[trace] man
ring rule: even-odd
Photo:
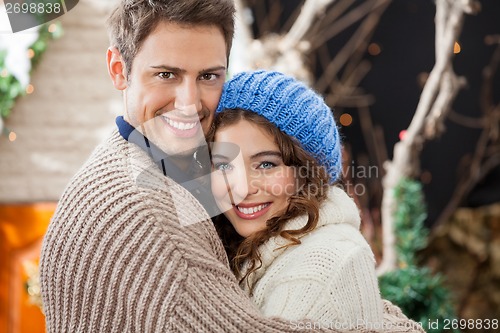
[[[175,181],[196,164],[193,155],[204,142],[203,134],[209,130],[224,82],[233,32],[234,5],[231,0],[164,0],[158,1],[136,0],[122,0],[109,19],[111,45],[107,53],[108,71],[114,86],[123,92],[125,116],[117,119],[118,129],[92,153],[89,159],[67,186],[44,239],[41,257],[41,284],[47,332],[282,332],[308,330],[306,326],[279,319],[264,318],[239,287],[228,266],[226,254],[207,213],[191,191]]]

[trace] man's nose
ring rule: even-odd
[[[176,88],[176,93],[174,105],[175,108],[181,110],[186,110],[186,112],[200,112],[202,107],[201,102],[200,93],[198,85],[197,80],[189,78],[185,78]]]

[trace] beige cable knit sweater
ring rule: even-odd
[[[244,283],[245,290],[250,293],[250,286],[255,286],[252,290],[252,298],[264,314],[294,320],[308,318],[325,326],[337,324],[353,327],[380,327],[383,320],[383,307],[375,271],[375,262],[373,254],[367,242],[359,231],[360,223],[359,212],[353,200],[340,188],[334,186],[329,189],[328,197],[320,207],[318,223],[314,230],[300,237],[301,244],[285,247],[291,242],[279,236],[273,237],[259,248],[262,263],[261,267],[250,275]],[[302,215],[287,222],[285,229],[298,230],[307,224],[307,215]]]
[[[291,332],[300,330],[285,320],[264,318],[257,308],[238,286],[235,278],[229,269],[224,249],[206,212],[190,193],[163,175],[146,153],[134,144],[127,142],[115,131],[107,141],[97,147],[86,163],[70,182],[63,195],[43,241],[41,257],[41,285],[47,332],[51,333],[162,332]],[[406,327],[413,323],[387,302],[386,311],[393,332],[412,332],[417,330]],[[301,331],[312,331],[306,328]]]

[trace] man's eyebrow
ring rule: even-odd
[[[157,69],[169,72],[178,73],[185,73],[186,71],[186,70],[176,67],[166,66],[168,65],[152,65],[154,66],[150,66],[150,68]]]
[[[201,70],[199,73],[199,74],[203,74],[211,72],[224,71],[226,70],[226,67],[224,66],[215,66],[217,67],[213,67]]]
[[[157,69],[170,72],[177,73],[184,73],[188,72],[184,69],[181,69],[181,68],[164,65],[152,65],[154,66],[150,66],[150,68]],[[212,72],[222,71],[226,71],[226,67],[224,66],[215,66],[217,67],[206,68],[208,69],[203,69],[198,73],[200,74],[204,74]]]

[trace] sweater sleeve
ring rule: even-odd
[[[205,332],[209,333],[228,332],[306,332],[305,325],[300,330],[298,325],[292,326],[288,321],[278,318],[265,318],[242,290],[241,290],[231,272],[224,272],[223,268],[216,264],[213,268],[201,267],[197,265],[188,267],[186,278],[182,287],[183,293],[181,302],[175,306],[173,315],[170,320],[171,326],[168,331],[177,332]],[[335,332],[326,328],[323,332]]]

